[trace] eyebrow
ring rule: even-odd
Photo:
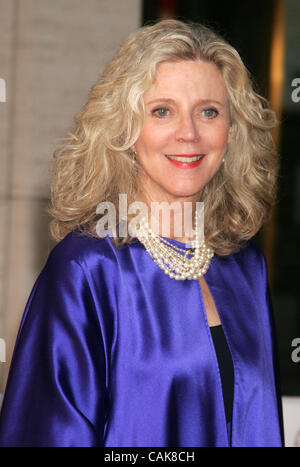
[[[172,99],[168,98],[162,98],[164,97],[156,99],[145,103],[145,105],[150,105],[155,103],[164,102],[169,102],[171,103],[176,102]],[[210,99],[201,99],[200,98],[199,103],[204,104],[216,104],[221,106],[225,106],[225,104],[216,100]]]

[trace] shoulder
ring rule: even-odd
[[[54,269],[57,271],[63,270],[65,274],[67,270],[71,268],[91,268],[94,261],[97,259],[97,263],[103,264],[114,263],[116,258],[117,252],[110,237],[100,238],[89,236],[76,230],[71,232],[53,248],[48,257],[45,267],[49,270]]]
[[[242,247],[237,251],[227,256],[217,256],[218,260],[222,262],[224,265],[227,264],[229,265],[233,263],[237,263],[241,264],[245,263],[249,264],[250,263],[259,265],[265,262],[265,257],[263,252],[261,248],[256,241],[252,238]]]
[[[114,247],[111,239],[92,237],[73,231],[58,243],[51,251],[44,266],[38,276],[36,280],[27,303],[23,321],[28,314],[36,319],[64,319],[68,316],[71,321],[76,316],[84,316],[94,309],[98,296],[94,291],[92,276],[96,278],[99,291],[104,283],[105,274],[109,273],[108,263],[114,264]]]
[[[257,267],[264,268],[266,260],[265,261],[265,256],[261,248],[255,240],[252,239],[247,242],[245,246],[233,255],[234,260],[242,264],[245,263],[249,266],[253,265]]]
[[[267,264],[265,256],[262,249],[254,239],[251,239],[242,249],[233,255],[235,264],[236,266],[235,270],[238,272],[238,276],[242,279],[242,277],[247,281],[250,286],[258,292],[260,290],[264,291],[268,284],[268,277]]]
[[[242,278],[254,284],[256,283],[265,284],[267,280],[267,268],[265,256],[261,248],[253,238],[247,242],[243,248],[232,254],[224,257],[217,256],[214,263],[221,272],[235,281],[241,281]]]

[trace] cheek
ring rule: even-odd
[[[149,126],[149,127],[143,129],[140,135],[135,144],[136,151],[142,156],[147,153],[148,154],[157,150],[160,150],[168,141],[170,136],[168,132],[167,132],[162,129],[158,130],[157,128],[153,128]]]
[[[135,144],[135,145],[137,152],[145,152],[145,150],[150,149],[153,144],[153,138],[150,129],[146,128],[144,128],[141,133]]]
[[[229,130],[227,126],[225,127],[220,128],[211,135],[211,141],[215,146],[220,148],[220,149],[227,146],[228,138],[228,134]]]

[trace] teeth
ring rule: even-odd
[[[190,163],[188,162],[193,162],[201,160],[204,156],[202,155],[192,157],[188,157],[170,156],[166,155],[167,158],[173,160],[180,162],[185,162]]]

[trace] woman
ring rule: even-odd
[[[274,200],[277,170],[277,157],[270,131],[277,122],[266,101],[253,91],[249,75],[236,50],[207,27],[165,19],[152,26],[142,28],[128,38],[92,89],[86,106],[75,118],[76,126],[65,145],[56,150],[52,188],[52,234],[59,242],[52,252],[31,293],[18,336],[1,415],[0,438],[2,446],[280,446],[283,442],[274,332],[264,255],[251,239],[266,219]],[[162,230],[167,221],[156,218],[156,232],[149,228],[153,203],[175,204],[184,217],[175,217],[175,210],[167,223],[171,233],[165,236]],[[196,233],[191,229],[180,231],[188,216],[185,205],[192,206]],[[127,196],[126,222],[135,221],[135,228],[125,229],[119,194]],[[98,226],[112,206],[117,216],[116,228],[107,216],[109,230]],[[200,241],[201,217],[197,217],[199,201],[204,203],[204,245]],[[136,201],[150,209],[134,220]]]

